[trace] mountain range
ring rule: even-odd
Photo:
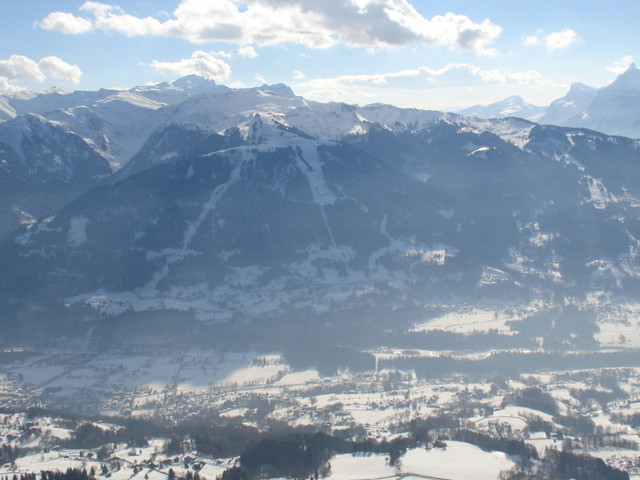
[[[485,106],[478,105],[458,111],[461,115],[483,118],[502,118],[510,116],[524,118],[538,123],[590,129],[610,134],[636,138],[640,138],[640,73],[635,64],[631,64],[628,69],[609,85],[598,89],[579,83],[574,83],[567,94],[563,97],[554,101],[547,107],[536,106],[527,102],[519,96],[513,96],[501,101]]]
[[[351,326],[358,332],[403,329],[435,304],[481,302],[566,304],[595,298],[613,301],[636,299],[640,277],[640,168],[640,142],[580,128],[543,125],[515,117],[487,119],[376,104],[365,106],[307,101],[282,84],[235,90],[192,75],[172,82],[126,90],[21,92],[0,97],[5,122],[0,124],[0,172],[3,239],[0,243],[0,307],[3,341],[49,342],[53,338],[123,339],[137,333],[186,336],[193,342],[229,341],[228,332],[241,328],[243,341],[259,343],[302,328],[313,337],[319,325],[333,337]],[[591,112],[620,108],[620,88],[634,85],[632,68],[608,89],[600,90],[588,106]],[[583,338],[583,331],[566,330],[559,333],[569,344]],[[636,129],[632,116],[621,116],[620,123]],[[585,92],[574,85],[573,98]]]

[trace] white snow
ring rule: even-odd
[[[441,330],[450,332],[467,334],[475,332],[486,332],[491,330],[495,330],[502,334],[510,335],[515,333],[506,325],[506,322],[519,319],[519,314],[513,316],[502,311],[496,310],[487,310],[471,308],[448,313],[422,323],[414,325],[411,331],[420,332],[424,332],[436,330]]]
[[[586,175],[585,178],[587,182],[591,198],[590,199],[596,209],[605,209],[608,203],[614,203],[619,201],[619,199],[610,193],[601,181],[590,176]]]
[[[416,475],[426,477],[436,477],[455,480],[485,480],[498,479],[500,472],[511,469],[515,464],[507,455],[501,452],[487,452],[473,445],[461,442],[451,441],[446,441],[446,448],[434,448],[428,451],[423,448],[418,448],[410,450],[400,458],[402,473],[407,476]]]
[[[297,155],[297,162],[299,170],[305,175],[309,184],[312,194],[314,202],[322,207],[334,204],[337,199],[335,193],[331,190],[327,184],[322,171],[323,165],[318,155],[318,143],[306,141],[298,141],[296,147],[301,151]]]
[[[388,464],[388,458],[383,455],[375,454],[366,455],[362,454],[343,454],[332,457],[330,461],[331,469],[330,480],[377,479],[396,476],[396,469]]]
[[[490,151],[492,149],[489,147],[480,147],[467,154],[467,157],[475,156],[476,155]]]
[[[315,370],[307,370],[305,371],[295,372],[289,373],[285,375],[275,383],[275,385],[291,387],[295,386],[306,385],[313,383],[316,383],[320,381],[320,377],[319,373]]]

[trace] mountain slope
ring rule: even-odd
[[[20,223],[34,222],[35,218],[49,214],[98,184],[100,180],[111,173],[107,159],[98,153],[80,137],[66,130],[59,125],[36,115],[28,114],[0,124],[0,237],[17,228]]]
[[[579,130],[540,126],[517,120],[472,123],[460,117],[439,117],[424,112],[431,122],[419,130],[393,129],[353,116],[353,109],[343,109],[348,118],[358,118],[368,131],[344,136],[345,143],[321,141],[276,120],[253,115],[237,145],[213,143],[211,154],[183,150],[179,157],[91,191],[55,214],[8,238],[0,248],[0,265],[15,273],[1,280],[3,318],[20,320],[18,329],[37,323],[43,332],[84,332],[88,326],[107,326],[109,319],[180,318],[197,330],[207,325],[248,323],[247,328],[259,328],[260,322],[284,321],[282,328],[329,316],[347,323],[357,320],[381,330],[419,316],[421,308],[435,301],[465,302],[480,298],[525,302],[534,299],[552,302],[565,297],[580,298],[595,291],[635,299],[640,273],[636,251],[640,228],[636,219],[640,195],[637,181],[640,147],[632,141]],[[180,128],[173,133],[184,140]],[[177,325],[167,320],[169,331]]]
[[[0,125],[0,136],[7,186],[33,183],[56,198],[45,218],[34,219],[0,243],[0,268],[13,274],[0,278],[0,309],[5,335],[32,340],[34,329],[47,339],[65,337],[122,340],[130,327],[145,335],[192,335],[200,341],[217,337],[233,342],[249,338],[248,333],[269,331],[272,339],[293,328],[318,333],[318,325],[356,325],[373,335],[421,319],[432,304],[484,301],[563,303],[587,298],[636,299],[639,279],[640,143],[581,129],[543,126],[518,118],[484,119],[382,105],[358,106],[309,102],[279,85],[233,91],[191,78],[164,85],[110,94],[94,104],[49,113],[62,121],[24,114]],[[135,152],[125,166],[112,174],[113,158],[107,155],[123,127],[119,144]],[[561,331],[565,345],[592,345],[590,329],[583,332]],[[244,328],[242,335],[230,338],[223,332]],[[145,120],[147,124],[126,130],[126,125]],[[95,130],[79,118],[95,120]],[[104,146],[98,146],[97,136],[104,135]]]
[[[115,314],[131,310],[166,309],[191,310],[203,322],[235,321],[298,311],[320,311],[386,300],[386,295],[419,280],[418,270],[448,270],[447,259],[455,254],[441,240],[455,232],[455,225],[439,212],[446,207],[445,198],[437,189],[412,181],[382,163],[351,148],[296,137],[280,130],[268,145],[235,148],[222,153],[156,167],[108,187],[99,188],[3,244],[2,264],[17,274],[2,280],[2,291],[15,301],[29,284],[30,295],[21,299],[37,309],[57,304],[95,305],[98,312]],[[407,205],[421,206],[407,211]]]
[[[587,109],[599,90],[598,89],[579,83],[574,83],[567,94],[563,97],[552,102],[546,110],[543,115],[539,117],[537,121],[543,124],[562,125],[566,125],[572,118],[581,116]]]

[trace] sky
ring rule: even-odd
[[[95,90],[101,88],[126,88],[176,79],[189,74],[197,74],[236,88],[285,83],[297,94],[316,101],[339,101],[354,104],[387,103],[399,106],[452,111],[477,104],[486,105],[516,94],[533,104],[546,105],[565,94],[574,81],[597,87],[609,84],[633,62],[640,58],[639,0],[537,0],[532,2],[460,0],[131,0],[108,2],[64,0],[1,0],[0,92],[57,87],[75,90]]]

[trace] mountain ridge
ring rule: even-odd
[[[216,84],[206,84],[214,89],[161,105],[137,92],[117,92],[96,102],[97,106],[55,111],[49,116],[20,117],[0,124],[0,138],[25,118],[40,122],[65,140],[57,143],[66,162],[87,163],[71,146],[95,156],[105,173],[98,185],[64,177],[64,191],[75,191],[73,198],[58,195],[57,206],[4,238],[0,245],[0,266],[13,273],[0,280],[0,307],[7,331],[17,338],[39,328],[45,338],[85,335],[116,325],[115,342],[136,322],[169,337],[175,322],[187,322],[190,334],[228,327],[263,330],[262,324],[278,325],[273,334],[292,328],[299,320],[315,332],[315,323],[340,318],[341,328],[357,324],[378,333],[420,317],[432,302],[472,302],[479,298],[495,302],[585,302],[587,298],[636,299],[640,273],[636,244],[640,238],[637,209],[640,204],[640,143],[579,128],[546,126],[518,118],[483,120],[448,113],[374,105],[322,104],[264,89],[219,90]],[[131,160],[116,171],[104,152],[116,132],[135,134],[145,131]],[[568,345],[592,345],[591,330],[554,332]],[[69,128],[74,118],[95,119],[93,139]],[[25,152],[2,143],[6,162]],[[138,117],[121,119],[116,112],[138,111]],[[46,167],[55,155],[43,158],[47,181],[53,178]],[[124,127],[143,118],[147,124],[130,129]],[[119,145],[132,145],[119,136]]]
[[[577,82],[572,84],[566,95],[554,101],[547,107],[537,107],[529,104],[520,97],[515,96],[484,106],[478,105],[458,111],[459,114],[484,118],[495,118],[517,116],[540,123],[571,127],[586,128],[610,134],[636,138],[640,138],[640,117],[636,114],[640,100],[640,71],[633,63],[610,84],[599,89]]]

